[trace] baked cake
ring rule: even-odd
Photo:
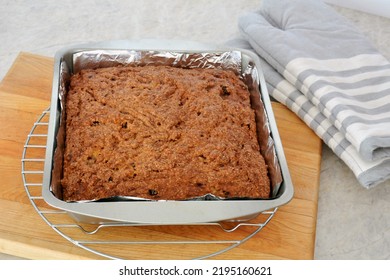
[[[66,134],[62,182],[64,201],[96,200],[117,196],[126,196],[157,200],[185,200],[209,194],[224,198],[270,198],[270,183],[265,162],[259,151],[254,112],[250,106],[249,92],[245,84],[232,71],[213,69],[185,69],[166,66],[145,66],[139,67],[118,66],[82,71],[72,76],[69,90],[66,97]]]

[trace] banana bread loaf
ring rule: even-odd
[[[127,196],[158,200],[185,200],[209,194],[224,198],[268,198],[270,194],[270,183],[265,162],[260,152],[256,132],[255,115],[250,106],[249,92],[245,84],[231,71],[212,69],[185,69],[166,66],[144,66],[140,67],[119,66],[90,70],[84,70],[72,76],[70,87],[66,97],[66,145],[64,154],[62,187],[64,201],[96,200],[118,196]]]

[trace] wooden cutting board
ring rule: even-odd
[[[44,110],[48,108],[50,101],[53,66],[53,59],[27,53],[20,53],[0,86],[0,252],[31,259],[100,259],[105,257],[89,251],[74,244],[63,237],[44,221],[34,208],[26,193],[21,173],[21,162],[25,141],[33,125]],[[238,246],[214,257],[214,259],[312,259],[314,255],[317,209],[321,154],[321,141],[310,129],[291,112],[282,105],[274,103],[273,107],[295,189],[294,199],[285,206],[280,207],[274,216],[262,230]],[[196,258],[226,248],[214,240],[243,240],[254,231],[252,227],[242,227],[232,233],[225,233],[220,228],[211,226],[149,226],[151,227],[105,228],[98,232],[102,240],[114,240],[115,244],[103,245],[99,244],[91,245],[93,250],[128,259],[179,259]],[[92,240],[95,236],[85,234],[79,229],[65,229],[63,234],[73,240]],[[73,221],[66,215],[57,215],[49,218],[51,223],[60,224]],[[150,240],[166,240],[168,244],[148,244]],[[141,244],[125,243],[129,239]],[[44,208],[48,207],[40,202],[36,202]],[[181,245],[183,239],[191,241]],[[40,196],[39,189],[34,196]],[[46,128],[42,125],[43,134]],[[212,239],[211,243],[204,242]]]

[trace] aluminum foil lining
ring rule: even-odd
[[[241,73],[241,53],[237,51],[214,53],[190,53],[180,52],[158,51],[115,50],[107,50],[103,51],[99,50],[94,50],[90,51],[84,51],[73,54],[73,73],[75,74],[84,69],[89,69],[109,67],[117,65],[131,65],[135,66],[156,65],[161,65],[185,68],[217,68],[231,70],[239,74]]]
[[[63,157],[65,146],[65,102],[66,95],[71,75],[77,73],[83,69],[89,69],[109,67],[120,65],[131,65],[135,66],[156,65],[165,65],[184,68],[216,68],[234,71],[245,83],[248,87],[250,94],[251,106],[255,112],[255,116],[257,127],[257,134],[261,152],[265,160],[268,167],[271,184],[271,195],[270,199],[277,197],[283,180],[271,132],[269,127],[267,114],[262,101],[260,85],[259,72],[256,65],[251,61],[243,68],[241,51],[214,52],[183,52],[161,51],[129,50],[100,50],[94,49],[73,53],[73,65],[69,65],[64,61],[61,62],[60,74],[60,84],[58,98],[60,105],[60,116],[59,125],[56,132],[56,147],[54,155],[52,175],[51,190],[58,199],[62,199],[61,182]],[[136,197],[120,196],[122,197],[111,197],[98,201],[151,200],[143,198]],[[206,196],[192,198],[191,200],[222,200],[225,198],[217,197],[211,194],[204,195]],[[91,202],[89,201],[76,201],[79,202]]]

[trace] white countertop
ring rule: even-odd
[[[45,0],[32,2],[27,0],[14,1],[3,0],[0,12],[0,81],[5,76],[19,52],[24,51],[53,57],[56,51],[64,46],[93,41],[146,38],[163,39],[179,39],[221,44],[238,35],[237,21],[238,17],[259,7],[262,1],[256,0],[226,1],[220,0],[203,0],[199,1],[185,0],[109,1],[88,1],[84,0],[60,1]],[[316,259],[390,259],[390,180],[370,190],[361,187],[348,167],[332,153],[330,149],[324,146],[321,174],[315,256]],[[351,20],[367,36],[383,55],[390,59],[390,19],[343,8],[335,7],[336,10]],[[0,254],[0,260],[14,257]]]

